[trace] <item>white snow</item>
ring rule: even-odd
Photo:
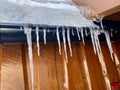
[[[9,23],[13,22],[16,23],[24,23],[41,24],[53,25],[62,26],[67,26],[84,27],[97,27],[93,24],[92,20],[88,20],[83,16],[80,13],[79,9],[77,9],[74,5],[70,4],[60,3],[45,3],[37,2],[29,0],[0,0],[0,21],[6,23],[6,22]]]
[[[33,64],[33,60],[32,47],[32,40],[31,33],[32,29],[27,26],[24,26],[24,33],[26,34],[28,46],[28,50],[29,60],[29,66],[31,79],[32,90],[34,90],[34,71]]]

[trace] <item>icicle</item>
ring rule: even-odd
[[[84,46],[85,44],[84,39],[83,28],[81,28],[80,31],[83,43]]]
[[[43,29],[43,32],[44,44],[46,44],[46,29]]]
[[[65,90],[68,90],[68,76],[67,63],[65,59],[64,61],[64,72],[65,70],[64,77],[64,81],[65,79],[64,84]]]
[[[66,42],[65,31],[64,26],[62,32],[63,37],[64,49],[65,54],[66,58],[66,62],[68,63],[67,51]]]
[[[100,20],[101,27],[104,32],[104,27],[102,21],[102,17]]]
[[[108,32],[104,30],[104,27],[102,21],[102,17],[100,21],[100,22],[102,30],[103,30],[106,38],[107,43],[110,53],[112,59],[113,61],[113,54],[112,45],[110,40],[110,36]]]
[[[88,33],[86,28],[85,31],[85,36],[88,36]]]
[[[110,36],[113,37],[113,31],[111,29]]]
[[[98,54],[98,56],[101,51],[101,48],[99,38],[98,37],[100,33],[101,32],[97,30],[97,31],[94,32],[95,37],[93,38],[95,38],[96,46]]]
[[[34,71],[33,64],[33,60],[32,47],[32,36],[31,35],[32,29],[27,26],[24,26],[24,33],[26,34],[27,38],[28,47],[29,61],[29,65],[31,78],[32,90],[34,90]]]
[[[23,29],[23,27],[21,25],[20,28],[21,32]]]
[[[102,71],[106,85],[106,89],[108,90],[112,90],[111,89],[110,81],[107,75],[107,70],[104,60],[101,49],[100,42],[98,37],[100,33],[100,31],[99,30],[95,31],[94,29],[94,40],[95,44],[98,57],[102,70]]]
[[[71,29],[67,28],[67,39],[69,47],[70,53],[71,58],[72,56],[72,50],[70,37],[70,30]]]
[[[76,28],[78,37],[79,41],[80,39],[81,41],[79,32],[78,28]]]
[[[50,29],[47,29],[48,34],[50,31]]]
[[[59,49],[59,53],[61,56],[61,48],[60,39],[59,32],[59,28],[57,26],[56,33],[57,38]]]
[[[96,48],[94,40],[94,36],[93,31],[94,30],[90,29],[90,35],[91,33],[90,37],[91,36],[93,47],[95,55],[96,53]]]
[[[112,59],[113,61],[113,51],[111,42],[109,34],[109,32],[107,31],[104,32],[106,39],[107,43],[110,53]]]
[[[40,51],[39,40],[39,27],[36,27],[36,37],[37,47],[38,57],[40,55]]]
[[[72,34],[74,37],[74,29],[72,29]]]
[[[87,64],[86,58],[84,57],[83,63],[85,71],[85,73],[87,80],[89,90],[92,90],[91,82],[89,72]]]

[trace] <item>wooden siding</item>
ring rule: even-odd
[[[103,74],[102,73],[102,69],[99,61],[97,56],[95,55],[93,50],[92,43],[88,41],[87,41],[85,46],[80,42],[72,42],[72,45],[73,57],[70,57],[69,50],[67,47],[68,57],[68,61],[69,61],[67,65],[68,72],[69,86],[69,90],[89,90],[90,86],[88,83],[84,66],[84,58],[86,58],[86,60],[88,67],[89,74],[92,90],[107,90],[106,87]],[[28,55],[27,44],[5,44],[0,46],[0,86],[1,90],[29,90],[29,87],[31,87],[30,78]],[[36,44],[33,45],[34,66],[35,90],[66,90],[63,85],[64,83],[64,62],[63,57],[65,57],[64,53],[63,55],[64,50],[62,50],[62,55],[59,55],[57,43],[48,43],[45,45],[42,43],[40,43],[40,55],[38,58]],[[107,68],[108,73],[107,77],[111,80],[110,81],[114,78],[117,82],[118,81],[120,80],[118,72],[118,67],[116,66],[114,61],[112,61],[106,43],[102,42],[101,45],[105,63]],[[120,59],[120,50],[119,45],[120,47],[120,42],[113,42],[112,44],[115,52],[118,57],[119,61]],[[116,88],[116,90],[120,90],[120,88]],[[63,43],[62,46],[63,48]]]

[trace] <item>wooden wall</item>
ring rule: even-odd
[[[104,78],[104,76],[102,73],[102,68],[97,56],[95,55],[93,50],[92,43],[88,41],[87,41],[85,47],[82,43],[78,42],[72,42],[72,45],[73,57],[70,57],[69,50],[70,49],[67,49],[68,53],[68,59],[69,61],[67,65],[68,72],[69,90],[107,90]],[[29,63],[27,49],[27,44],[5,44],[0,46],[0,86],[1,90],[30,90],[29,87],[31,87],[30,80]],[[40,45],[40,56],[38,57],[37,53],[36,44],[33,45],[34,66],[35,84],[35,90],[68,90],[63,86],[65,78],[64,77],[65,73],[64,68],[64,59],[65,55],[63,53],[64,49],[62,51],[62,55],[59,55],[57,43],[47,43],[45,46],[42,42]],[[119,81],[120,80],[118,72],[118,66],[116,66],[114,61],[112,61],[107,47],[106,43],[102,42],[101,45],[105,63],[107,70],[107,76],[111,82],[114,77],[115,81]],[[119,61],[120,59],[120,50],[119,45],[120,47],[120,42],[113,42],[112,44],[115,52],[118,57]],[[87,65],[86,70],[84,64],[84,60]],[[120,90],[120,88],[116,88],[116,90]],[[63,44],[62,46],[62,50],[63,49]],[[86,73],[87,68],[88,72]],[[91,84],[87,83],[90,82]]]

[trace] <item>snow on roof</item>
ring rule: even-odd
[[[5,22],[9,23],[11,22],[20,23],[24,23],[41,24],[53,25],[64,26],[68,26],[85,27],[90,27],[94,26],[92,20],[88,20],[83,16],[80,13],[79,9],[77,9],[74,5],[62,3],[53,3],[49,2],[43,3],[30,0],[0,0],[0,21],[5,23]]]

